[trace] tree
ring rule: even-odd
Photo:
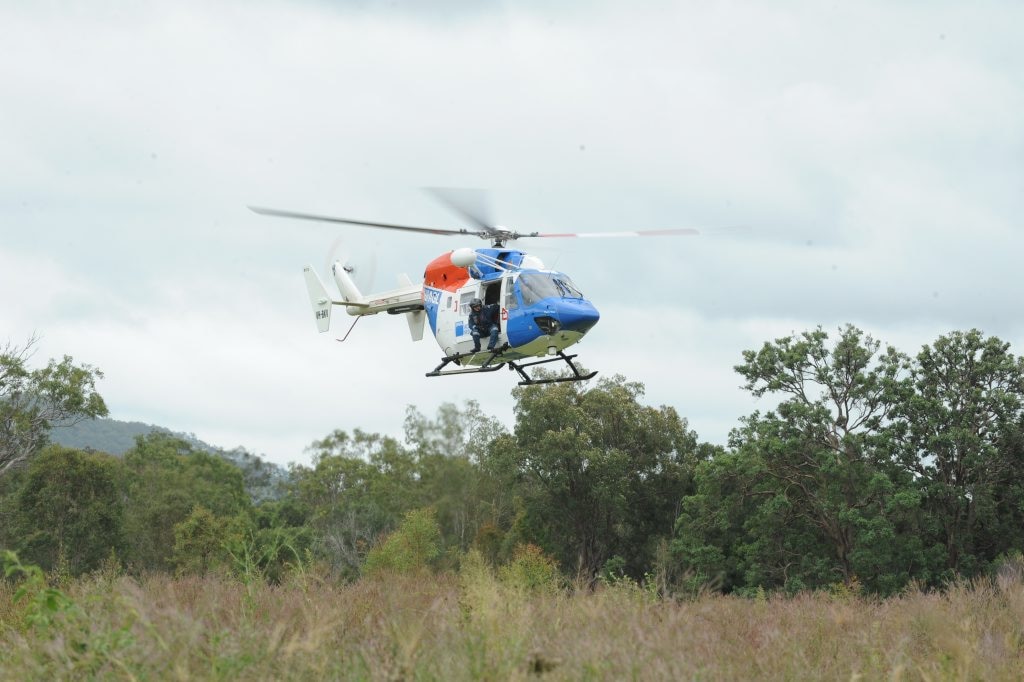
[[[204,575],[212,569],[229,564],[229,555],[225,546],[233,529],[232,519],[217,516],[201,505],[195,505],[188,516],[173,527],[174,541],[172,559],[179,573],[186,574]]]
[[[138,438],[135,446],[124,455],[126,483],[126,530],[129,546],[129,559],[137,568],[166,570],[173,567],[173,551],[175,544],[174,526],[185,520],[197,506],[201,506],[217,517],[230,517],[249,512],[252,506],[244,490],[243,474],[235,465],[219,456],[196,450],[186,441],[163,432],[154,432]]]
[[[765,476],[762,461],[748,452],[723,452],[697,465],[694,475],[694,491],[682,500],[671,548],[674,558],[683,568],[692,587],[696,588],[713,587],[728,593],[751,585],[786,585],[789,580],[789,561],[771,561],[770,554],[783,555],[793,553],[785,545],[784,536],[793,528],[781,522],[768,534],[759,532],[769,519],[781,521],[766,499],[775,497],[777,493],[772,480]]]
[[[431,506],[441,529],[441,545],[446,548],[467,548],[477,535],[480,528],[500,516],[503,500],[499,486],[481,470],[477,460],[494,436],[505,429],[493,419],[482,414],[475,402],[470,401],[463,410],[451,404],[442,404],[435,419],[426,418],[411,406],[406,413],[404,445],[395,439],[356,430],[351,434],[339,429],[311,445],[314,466],[293,468],[293,489],[317,539],[319,552],[341,573],[354,577],[379,536],[396,528],[408,511]]]
[[[365,575],[378,575],[385,572],[410,573],[426,570],[441,553],[441,533],[432,508],[410,510],[397,529],[381,539],[368,553],[363,569]]]
[[[995,337],[985,338],[979,330],[964,332],[955,331],[922,348],[912,365],[912,384],[901,394],[895,415],[892,450],[894,462],[917,482],[929,520],[928,537],[944,549],[945,566],[951,573],[974,574],[1021,539],[1020,524],[1023,499],[1020,494],[1020,426],[1024,421],[1024,360],[1010,353],[1008,344]]]
[[[414,458],[395,439],[366,433],[357,429],[351,437],[346,431],[336,430],[323,439],[312,443],[313,467],[300,466],[292,468],[293,490],[316,538],[318,551],[335,569],[348,576],[355,576],[377,537],[397,525],[405,511],[417,507],[418,497],[415,490],[417,476]]]
[[[657,539],[669,537],[680,500],[689,490],[692,467],[703,453],[695,435],[671,407],[652,408],[639,404],[643,386],[619,376],[601,381],[591,389],[577,382],[515,388],[515,434],[496,439],[488,452],[486,466],[514,487],[520,499],[520,512],[507,537],[508,544],[534,542],[559,559],[563,566],[586,582],[593,582],[606,561],[615,555],[626,558],[626,571],[636,576],[649,567]]]
[[[744,351],[744,363],[736,367],[753,395],[777,394],[783,397],[776,410],[747,416],[731,436],[732,445],[742,457],[750,458],[770,485],[758,487],[759,511],[746,521],[747,527],[759,531],[747,552],[757,553],[761,577],[776,581],[793,578],[812,587],[837,578],[849,583],[856,577],[880,589],[890,589],[903,578],[894,575],[898,546],[894,541],[899,529],[899,516],[912,498],[904,494],[911,478],[887,468],[880,447],[894,411],[893,397],[906,390],[908,358],[891,347],[881,352],[880,343],[849,324],[841,329],[833,345],[822,328],[765,343],[759,351]],[[779,527],[782,534],[768,532]]]
[[[112,552],[121,553],[124,547],[122,495],[118,485],[121,465],[116,458],[100,453],[89,453],[57,446],[49,446],[30,461],[14,498],[12,520],[14,541],[23,558],[50,570],[62,564],[74,575],[97,568]]]
[[[70,356],[64,356],[61,361],[51,360],[45,367],[33,370],[27,367],[37,340],[34,336],[24,346],[18,347],[8,343],[0,352],[0,476],[12,468],[23,464],[46,444],[51,427],[73,424],[84,419],[106,416],[108,411],[103,399],[95,390],[95,382],[103,376],[99,370],[88,365],[76,365]]]
[[[468,401],[462,410],[450,402],[440,405],[435,419],[428,419],[411,406],[407,410],[405,425],[405,439],[416,464],[420,504],[430,504],[435,510],[447,545],[467,549],[476,538],[482,527],[500,523],[502,519],[511,518],[510,497],[498,482],[479,466],[483,454],[493,439],[508,432],[497,420],[482,413],[476,401]]]

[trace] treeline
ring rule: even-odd
[[[507,565],[531,552],[554,560],[565,578],[583,586],[600,579],[645,582],[667,595],[710,589],[739,593],[851,587],[888,595],[910,584],[932,588],[995,571],[1024,548],[1024,364],[1004,342],[975,331],[950,333],[911,356],[886,347],[849,325],[831,337],[820,328],[765,343],[736,367],[748,390],[772,406],[741,419],[726,448],[703,443],[672,407],[643,405],[643,386],[619,376],[595,382],[522,387],[513,390],[515,422],[511,432],[472,404],[443,406],[433,418],[408,408],[403,441],[373,433],[337,431],[310,445],[311,465],[292,467],[273,495],[254,493],[252,478],[232,462],[165,433],[142,436],[122,458],[54,446],[31,448],[0,477],[0,544],[48,570],[77,574],[112,566],[132,572],[241,572],[278,580],[291,567],[317,565],[341,579],[353,579],[419,544],[413,553],[438,569],[455,568],[469,550],[494,565]],[[0,380],[0,406],[14,414],[6,385]],[[21,394],[34,388],[22,357]],[[20,403],[22,411],[45,405],[32,400]],[[79,392],[95,391],[79,374]],[[0,467],[10,447],[0,440]]]

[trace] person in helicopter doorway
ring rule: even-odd
[[[500,309],[499,304],[491,304],[484,306],[480,298],[473,298],[470,303],[469,328],[473,339],[474,345],[472,352],[480,352],[481,336],[489,336],[487,350],[491,351],[495,350],[500,329],[499,325]]]

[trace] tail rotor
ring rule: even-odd
[[[339,236],[333,240],[326,253],[323,272],[330,273],[338,284],[342,294],[348,296],[342,287],[339,280],[346,276],[359,292],[373,291],[376,277],[377,259],[375,252],[368,252],[357,259],[353,258],[352,250],[343,237]],[[343,272],[343,277],[338,274],[339,269]]]

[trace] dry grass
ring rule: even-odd
[[[958,586],[943,594],[911,593],[885,601],[817,594],[749,600],[711,595],[687,602],[659,601],[640,588],[624,584],[574,596],[560,591],[525,591],[503,583],[486,570],[469,570],[458,576],[398,576],[346,585],[305,577],[285,586],[247,585],[226,578],[96,577],[71,583],[65,591],[75,605],[56,614],[50,624],[27,624],[28,602],[12,603],[13,589],[0,582],[0,679],[289,679],[448,680],[471,679],[637,679],[1020,680],[1024,666],[1024,587],[1020,584]]]

